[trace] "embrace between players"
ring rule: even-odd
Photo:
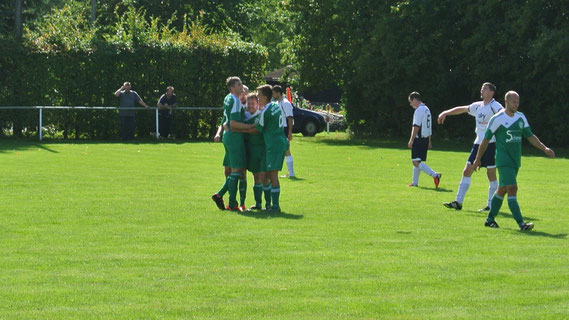
[[[269,212],[281,212],[279,203],[280,187],[278,172],[282,169],[285,154],[289,148],[289,141],[284,131],[286,121],[285,112],[278,103],[270,101],[273,97],[273,88],[269,85],[263,85],[257,88],[257,92],[248,94],[246,88],[238,77],[230,77],[225,81],[230,92],[224,99],[222,124],[218,129],[216,140],[223,133],[222,139],[225,150],[225,156],[223,164],[226,168],[226,179],[221,189],[211,197],[219,209],[242,212],[247,210],[244,203],[247,190],[246,170],[252,171],[254,178],[254,191],[255,205],[249,209],[262,210],[262,198],[264,192],[265,204],[265,210]],[[226,208],[222,197],[229,192],[229,202]],[[236,202],[238,190],[240,195],[240,203]],[[287,118],[292,116],[292,110],[287,111]]]
[[[495,220],[507,192],[508,204],[513,216],[521,230],[530,230],[534,227],[533,223],[526,223],[523,218],[517,200],[517,176],[521,163],[521,145],[523,136],[535,147],[545,152],[548,156],[553,158],[555,154],[553,150],[545,146],[532,132],[524,114],[518,111],[520,97],[515,91],[508,91],[505,96],[506,109],[493,98],[497,88],[491,83],[487,82],[482,85],[480,92],[482,101],[475,102],[467,106],[459,106],[443,111],[438,118],[438,123],[443,124],[447,116],[467,113],[475,118],[476,124],[476,137],[469,157],[466,163],[455,200],[442,204],[448,208],[461,210],[466,193],[470,186],[472,173],[481,167],[487,168],[487,176],[489,181],[488,198],[487,205],[478,212],[489,211],[484,226],[494,228],[499,227]],[[425,164],[427,151],[431,146],[430,138],[432,133],[430,111],[426,105],[422,103],[420,93],[414,92],[409,95],[409,103],[415,110],[412,131],[408,146],[412,149],[413,173],[413,182],[408,186],[417,186],[420,172],[423,171],[433,177],[436,188],[439,184],[441,175]],[[497,179],[496,170],[500,175]]]

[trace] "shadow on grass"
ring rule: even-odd
[[[469,216],[473,216],[486,218],[488,215],[488,211],[478,212],[479,211],[469,210],[461,210],[464,212],[468,213]],[[514,219],[512,214],[502,211],[500,211],[497,217],[502,217],[504,218],[513,220]],[[524,219],[531,221],[540,221],[540,219],[535,218],[525,215],[523,215]]]
[[[340,139],[332,137],[319,137],[316,141],[333,146],[357,146],[368,149],[382,148],[387,149],[410,150],[407,146],[408,139],[398,138],[383,138],[385,139],[371,138],[367,139],[361,138],[350,138]],[[470,153],[472,146],[471,140],[441,140],[433,142],[434,147],[428,151],[445,151]],[[538,150],[532,146],[524,139],[522,157],[547,157],[542,151]],[[569,158],[569,148],[549,146],[553,148],[556,154],[556,158]]]
[[[298,181],[303,181],[307,179],[295,177],[294,178],[280,177],[279,179],[280,181],[285,180],[293,182]]]
[[[419,189],[435,191],[436,192],[443,192],[447,193],[449,192],[453,192],[453,190],[449,189],[442,188],[428,187],[424,187],[418,186]]]
[[[238,212],[238,214],[247,217],[259,219],[269,219],[276,218],[289,219],[296,220],[301,219],[305,216],[301,215],[299,215],[283,212],[285,211],[277,212],[267,212],[263,210],[264,211],[254,211]]]
[[[158,140],[151,138],[127,141],[115,140],[96,140],[66,139],[68,140],[60,139],[45,139],[41,142],[37,141],[37,138],[0,138],[0,153],[15,151],[20,151],[31,150],[35,148],[39,148],[54,153],[59,153],[47,145],[86,145],[107,144],[142,145],[150,145],[173,144],[178,145],[192,143],[210,143],[213,141],[209,139],[190,140],[172,139],[162,140]]]
[[[544,237],[558,239],[567,239],[568,234],[566,233],[557,234],[553,234],[541,231],[532,230],[530,231],[512,230],[513,231],[510,231],[516,235],[522,236],[539,237]]]

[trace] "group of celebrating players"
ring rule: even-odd
[[[470,186],[472,173],[481,167],[487,168],[487,176],[489,181],[488,198],[487,206],[477,211],[481,212],[488,211],[488,216],[484,224],[486,227],[499,228],[495,220],[506,194],[510,210],[520,229],[526,231],[533,229],[534,224],[524,222],[517,200],[517,176],[521,163],[521,145],[523,136],[535,147],[541,150],[550,157],[555,157],[554,151],[543,144],[532,132],[524,114],[518,111],[520,98],[516,91],[508,91],[505,95],[505,108],[493,98],[497,88],[493,83],[484,82],[480,91],[482,101],[478,101],[466,106],[459,106],[443,111],[438,118],[438,123],[443,124],[447,116],[467,113],[475,118],[476,124],[476,139],[464,169],[455,200],[451,202],[442,203],[448,208],[461,210],[466,193]],[[415,109],[411,136],[407,147],[412,148],[413,176],[413,182],[408,186],[418,186],[420,172],[423,171],[433,177],[435,186],[438,187],[442,175],[434,171],[425,163],[427,156],[427,151],[431,146],[431,113],[427,106],[423,103],[419,92],[412,92],[409,96],[409,103]],[[496,169],[499,174],[499,180],[496,174]]]
[[[230,77],[225,81],[230,92],[224,99],[223,108],[223,119],[214,140],[219,140],[221,136],[225,150],[224,162],[226,179],[221,189],[211,196],[219,209],[233,211],[262,210],[263,193],[265,201],[265,211],[270,212],[281,212],[279,203],[280,187],[278,172],[282,169],[285,153],[289,153],[290,159],[289,142],[292,132],[292,106],[282,95],[282,88],[278,86],[263,85],[258,87],[255,93],[248,93],[248,89],[243,84],[239,77]],[[247,188],[246,170],[253,172],[254,182],[253,188],[255,203],[251,208],[247,209],[245,203]],[[224,204],[223,196],[229,192],[228,206]],[[236,202],[238,191],[240,196],[240,203]],[[292,162],[288,169],[291,173]],[[277,101],[273,102],[273,97],[277,97]]]

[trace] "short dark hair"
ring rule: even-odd
[[[408,99],[410,103],[413,99],[416,99],[420,101],[422,101],[421,98],[421,96],[419,92],[413,91],[415,92],[410,93]]]
[[[258,94],[262,95],[270,99],[272,98],[272,89],[271,85],[267,84],[257,87],[257,90]]]
[[[234,86],[236,82],[240,82],[241,80],[240,78],[236,76],[231,76],[233,77],[228,77],[226,80],[227,87],[230,88]]]
[[[280,93],[282,95],[284,92],[283,88],[279,85],[276,85],[272,87],[272,91],[274,91]]]
[[[482,86],[484,87],[485,86],[491,91],[495,93],[496,91],[496,86],[493,84],[489,82],[484,82]]]
[[[254,93],[249,93],[246,98],[247,100],[252,99],[256,99],[258,102],[258,98],[257,93],[256,93],[252,92]]]

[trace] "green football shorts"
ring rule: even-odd
[[[230,167],[229,157],[227,153],[227,151],[226,151],[224,156],[222,165],[225,167]]]
[[[271,144],[266,146],[266,167],[267,171],[271,171],[275,170],[279,171],[283,169],[282,168],[286,151],[289,147],[289,143],[287,139],[282,134],[282,138],[279,138]]]
[[[241,169],[246,168],[247,164],[246,156],[246,152],[244,140],[242,134],[237,134],[233,133],[229,134],[225,133],[223,137],[223,142],[225,149],[229,162],[229,167],[233,169]]]
[[[516,180],[519,169],[519,167],[508,167],[505,166],[501,167],[497,167],[499,175],[499,186],[502,187],[512,185],[517,185],[517,180]]]
[[[257,145],[247,144],[247,168],[251,173],[266,172],[266,156],[264,143],[263,145]]]

